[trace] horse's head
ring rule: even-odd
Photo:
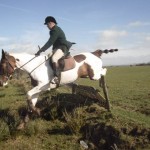
[[[2,57],[0,63],[0,74],[1,78],[0,82],[0,86],[4,86],[7,85],[8,80],[9,80],[14,72],[16,65],[16,61],[14,57],[9,55],[8,53],[4,52],[4,50],[2,50]]]

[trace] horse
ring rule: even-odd
[[[2,51],[2,55],[0,63],[0,74],[2,77],[1,81],[1,85],[3,86],[7,85],[9,80],[14,73],[16,69],[20,69],[25,71],[30,75],[33,87],[33,88],[27,92],[27,103],[30,111],[35,113],[40,114],[39,110],[36,107],[36,105],[40,92],[50,90],[58,87],[57,84],[49,82],[53,79],[54,75],[54,72],[52,67],[49,62],[50,58],[50,57],[46,55],[42,55],[36,56],[31,54],[25,53],[8,53],[3,50]],[[93,52],[85,52],[72,56],[72,57],[74,61],[74,67],[68,70],[61,71],[61,75],[59,87],[68,84],[73,83],[79,78],[83,78],[88,77],[92,80],[99,80],[106,75],[106,73],[107,69],[102,67],[102,62],[101,57],[103,53],[108,53],[118,51],[118,49],[102,50],[99,49]]]

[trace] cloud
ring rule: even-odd
[[[125,31],[111,30],[105,30],[101,32],[103,38],[108,39],[109,39],[116,38],[114,39],[121,37],[128,35],[127,34],[127,32]]]
[[[108,57],[106,54],[104,57],[104,54],[102,58],[103,64],[104,66],[119,65],[133,65],[141,63],[146,63],[150,62],[150,53],[149,55],[133,56],[123,56],[115,57],[115,55],[112,57]]]
[[[37,51],[38,51],[38,45],[43,46],[48,39],[49,38],[49,34],[48,33],[46,38],[45,35],[43,34],[45,34],[43,30],[39,31],[40,30],[26,30],[28,31],[23,31],[25,32],[21,35],[14,37],[0,37],[0,48],[5,50],[9,52],[25,52],[33,54]]]
[[[94,45],[95,45],[96,50],[97,48],[104,49],[117,48],[120,50],[116,53],[109,54],[107,55],[103,55],[102,60],[105,62],[104,65],[115,65],[132,64],[146,62],[144,63],[149,62],[150,58],[150,33],[139,32],[137,31],[136,33],[129,30],[129,29],[124,30],[110,29],[106,29],[108,30],[98,31],[94,31],[90,32],[93,33],[97,35],[97,39]]]
[[[19,52],[17,53],[26,52],[32,54],[34,54],[36,49],[36,46],[31,43],[25,42],[23,43],[18,43],[10,44],[9,47],[7,47],[8,52]]]
[[[146,41],[150,42],[150,36],[146,36],[145,39]]]
[[[150,22],[146,22],[136,21],[134,22],[132,22],[127,25],[130,27],[137,27],[146,26],[150,26]]]
[[[110,48],[114,47],[119,46],[121,42],[121,38],[123,38],[127,36],[128,34],[128,32],[124,30],[113,30],[112,29],[108,30],[100,31],[98,37],[96,46],[99,47],[105,48],[112,47]]]
[[[0,37],[0,59],[1,57],[1,49],[3,49],[9,53],[13,52],[18,53],[26,52],[27,53],[34,54],[39,50],[38,45],[41,47],[43,46],[48,39],[49,38],[49,34],[46,33],[47,37],[46,37],[44,32],[42,31],[44,30],[38,31],[40,30],[27,30],[29,31],[24,31],[24,34],[14,37],[8,37],[10,38],[4,37]],[[50,53],[51,50],[48,50],[44,53],[46,54]]]
[[[0,50],[3,49],[5,49],[6,45],[8,45],[8,43],[12,40],[10,38],[6,37],[0,37]]]
[[[9,41],[9,38],[5,37],[0,37],[0,42],[4,42]]]

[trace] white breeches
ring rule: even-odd
[[[64,52],[60,49],[56,49],[58,50],[54,50],[54,53],[52,57],[52,62],[53,62],[57,63],[60,58],[64,56]]]

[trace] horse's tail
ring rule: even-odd
[[[118,49],[109,49],[111,50],[106,49],[101,51],[103,52],[101,53],[107,53],[105,54],[109,53],[112,53],[118,51]]]
[[[117,49],[113,49],[107,50],[109,49],[101,50],[99,49],[91,53],[98,57],[102,57],[101,56],[104,52],[105,54],[110,53],[117,52],[119,50]]]

